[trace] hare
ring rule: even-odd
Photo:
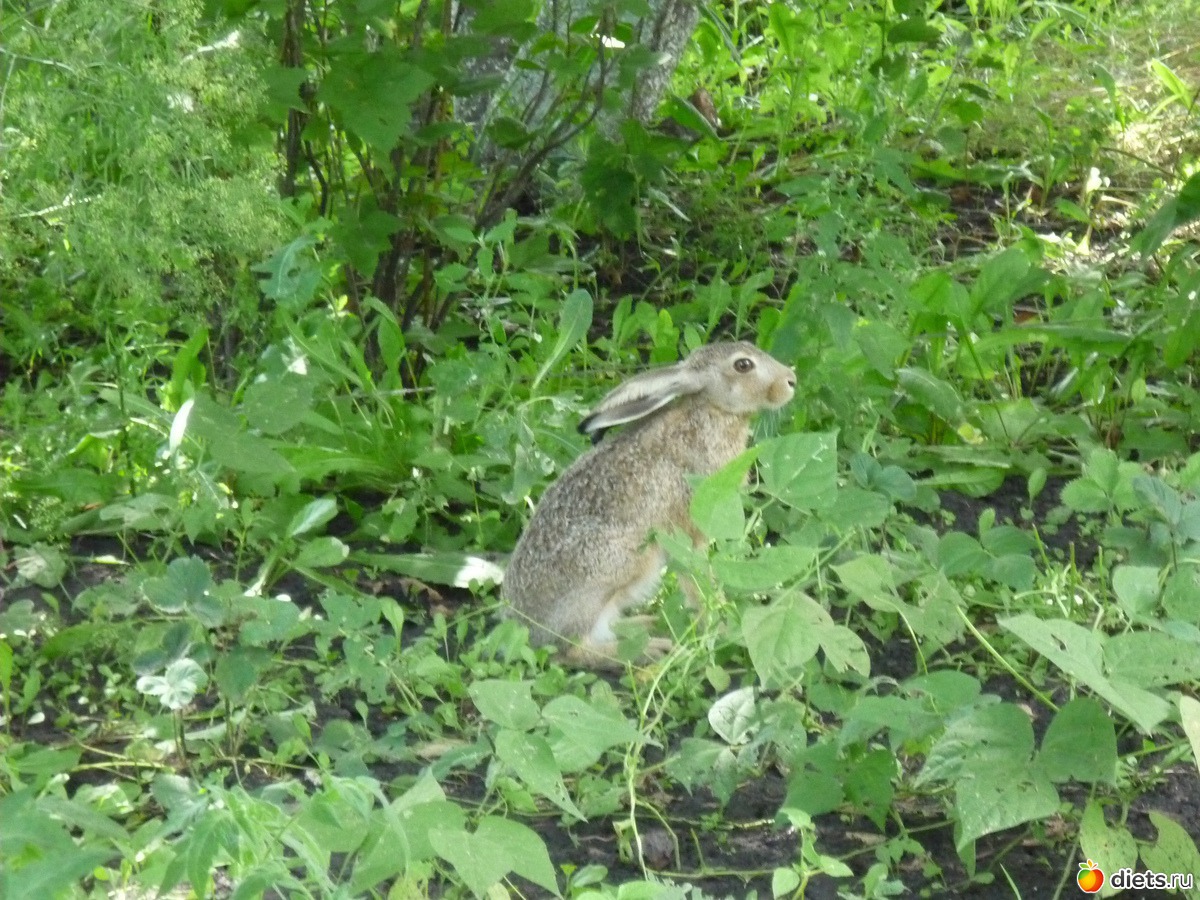
[[[633,376],[611,392],[578,426],[597,445],[576,460],[546,492],[518,542],[502,582],[501,595],[513,614],[529,623],[535,644],[557,643],[570,664],[593,668],[620,669],[613,626],[623,611],[647,601],[657,589],[665,564],[665,552],[649,540],[652,532],[682,529],[700,545],[705,540],[690,518],[690,476],[708,476],[735,458],[748,444],[751,416],[759,410],[780,408],[794,396],[795,372],[748,342],[726,342],[701,346],[679,363]],[[652,638],[644,657],[652,661],[670,650],[671,641]],[[605,439],[604,432],[618,424],[628,427]]]

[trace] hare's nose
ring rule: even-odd
[[[789,373],[787,377],[787,382],[789,386],[794,390],[796,386],[796,375],[794,370],[789,370]]]

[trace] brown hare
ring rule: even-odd
[[[665,562],[665,552],[648,539],[651,533],[682,529],[700,543],[704,539],[690,519],[690,476],[706,476],[718,470],[746,449],[750,419],[759,410],[779,408],[793,398],[796,373],[748,342],[727,342],[701,346],[679,363],[633,376],[612,391],[578,427],[598,444],[574,462],[546,491],[511,557],[500,593],[515,616],[529,623],[535,644],[555,643],[566,653],[567,663],[594,668],[619,668],[613,626],[623,611],[649,600],[660,580]],[[669,639],[651,639],[644,658],[659,658],[671,648]],[[604,438],[606,429],[625,424],[621,432]]]

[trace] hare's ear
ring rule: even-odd
[[[678,397],[697,393],[705,387],[707,381],[694,370],[684,369],[682,363],[641,374],[627,380],[608,394],[578,426],[579,431],[590,436],[593,443],[598,443],[607,429],[641,419],[662,408]]]

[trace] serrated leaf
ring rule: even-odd
[[[530,391],[535,391],[552,367],[571,349],[587,336],[593,317],[593,298],[585,289],[576,289],[570,293],[564,301],[560,315],[555,343],[549,355],[537,372]]]

